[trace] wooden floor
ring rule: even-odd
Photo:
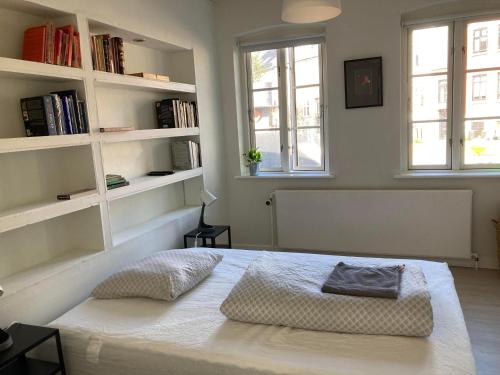
[[[472,344],[478,375],[500,375],[500,271],[490,270],[475,270],[467,268],[454,267],[452,270],[455,280],[456,287],[461,303]]]

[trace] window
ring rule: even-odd
[[[500,100],[500,72],[498,72],[497,75],[497,100]]]
[[[473,52],[476,53],[486,52],[488,48],[488,28],[486,27],[480,27],[482,28],[475,29],[473,32]]]
[[[480,74],[478,75],[473,75],[472,78],[472,101],[486,100],[487,90],[487,75],[485,74]]]
[[[438,82],[438,100],[439,104],[445,104],[447,101],[447,80],[443,79]]]
[[[325,171],[322,99],[323,95],[322,72],[322,44],[306,44],[274,49],[250,51],[245,53],[247,76],[249,115],[251,145],[263,152],[262,172],[270,172]]]
[[[412,170],[424,170],[445,169],[456,170],[465,169],[500,168],[500,139],[498,135],[498,124],[500,120],[500,54],[496,51],[478,54],[478,52],[487,52],[488,44],[488,30],[493,34],[500,29],[500,18],[485,20],[459,20],[441,24],[423,25],[408,27],[408,103],[405,132],[408,143],[403,149],[406,168]]]

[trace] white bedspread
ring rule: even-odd
[[[190,292],[173,302],[156,301],[143,299],[103,300],[88,299],[50,324],[61,329],[66,362],[72,375],[144,375],[149,374],[182,375],[305,374],[330,375],[468,375],[476,373],[468,335],[450,271],[445,263],[403,260],[407,264],[418,264],[425,273],[431,293],[435,326],[430,338],[418,338],[356,335],[309,331],[282,327],[243,323],[229,320],[219,311],[219,306],[243,273],[250,261],[260,254],[256,251],[234,250],[219,250],[225,257],[211,276]],[[365,259],[370,263],[385,263],[379,259]],[[347,263],[353,259],[349,257],[335,257]],[[309,255],[317,258],[325,255]],[[289,257],[298,256],[290,252]]]

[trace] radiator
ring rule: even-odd
[[[274,194],[274,210],[277,247],[281,249],[340,252],[359,254],[440,258],[471,258],[471,235],[472,191],[468,190],[276,190]]]

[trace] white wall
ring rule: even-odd
[[[481,265],[487,267],[497,267],[496,255],[495,232],[490,219],[500,214],[500,178],[490,179],[453,179],[397,180],[393,177],[400,169],[400,152],[401,40],[401,14],[424,6],[445,3],[435,0],[343,0],[343,15],[327,23],[327,81],[329,116],[330,155],[337,178],[326,180],[245,180],[233,178],[240,173],[240,154],[238,132],[242,132],[240,114],[237,109],[240,104],[238,83],[234,78],[234,73],[237,69],[235,39],[239,35],[258,29],[282,23],[280,19],[281,0],[216,0],[217,45],[219,50],[223,113],[225,126],[227,161],[229,165],[227,180],[229,199],[229,213],[235,243],[242,246],[267,247],[271,245],[270,216],[264,201],[273,190],[287,188],[343,188],[448,189],[465,188],[474,190],[473,229],[473,250],[480,255]],[[344,98],[343,60],[383,56],[384,92],[384,107],[345,110]]]
[[[208,211],[209,220],[213,222],[227,223],[225,205],[225,163],[220,150],[224,150],[222,120],[220,116],[220,105],[214,34],[213,3],[207,0],[44,0],[34,0],[33,2],[70,12],[79,13],[97,20],[159,39],[168,41],[187,48],[193,48],[194,54],[198,104],[200,115],[200,129],[203,140],[204,181],[207,188],[220,198]],[[31,287],[0,300],[0,328],[15,320],[32,323],[46,323],[86,298],[93,287],[106,276],[131,261],[155,251],[182,246],[182,235],[196,225],[196,214],[166,226],[112,250],[104,252],[75,267],[44,280]]]

